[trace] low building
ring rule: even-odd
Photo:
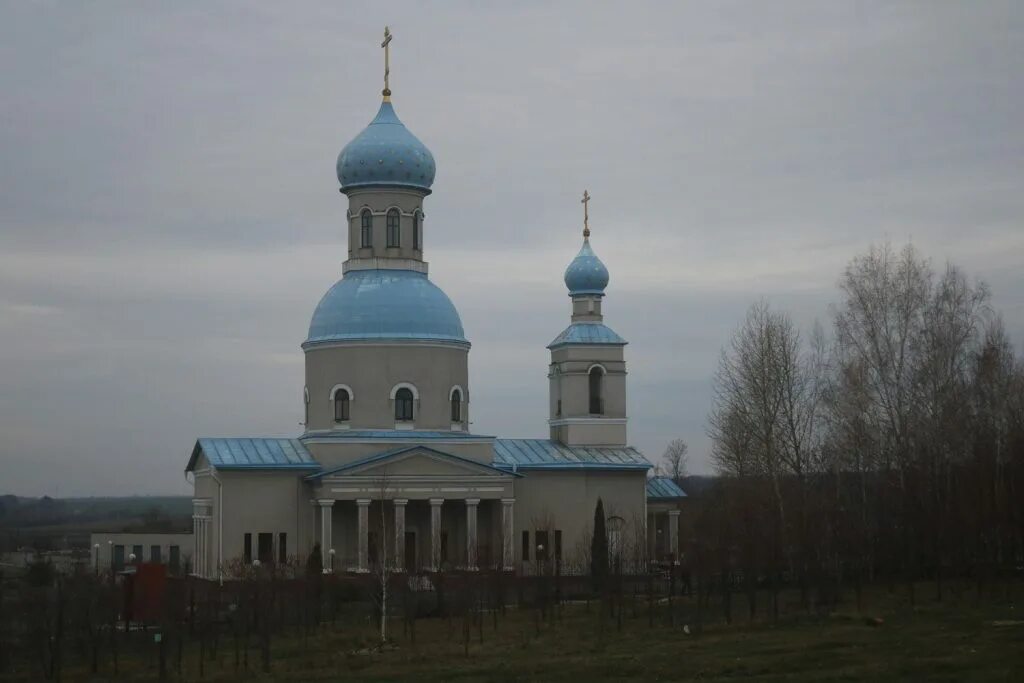
[[[93,533],[90,538],[91,558],[92,567],[97,571],[122,570],[131,564],[144,562],[167,565],[169,574],[175,575],[191,570],[194,545],[193,535],[186,533],[162,533],[126,532],[124,533]]]

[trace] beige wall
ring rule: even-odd
[[[306,385],[310,399],[307,431],[335,429],[333,405],[330,399],[331,389],[338,384],[348,385],[355,394],[350,406],[351,418],[349,425],[351,429],[395,429],[392,389],[399,383],[410,383],[416,387],[419,397],[415,407],[415,429],[451,430],[449,395],[453,386],[461,386],[463,390],[463,425],[469,425],[468,349],[440,344],[382,343],[368,344],[364,342],[314,347],[306,351]]]
[[[273,533],[275,560],[278,552],[279,533],[286,533],[287,552],[289,556],[305,556],[311,543],[310,488],[302,479],[309,472],[264,470],[243,472],[227,470],[216,470],[215,474],[224,487],[222,492],[211,472],[198,472],[195,476],[195,497],[208,499],[211,503],[212,515],[208,543],[214,572],[220,557],[225,572],[232,561],[243,556],[245,532],[253,533],[253,555],[257,554],[257,533]],[[223,545],[220,544],[220,534],[223,529]]]
[[[348,226],[349,248],[348,252],[351,259],[372,258],[387,258],[422,259],[422,249],[413,250],[413,213],[418,210],[422,211],[423,194],[412,190],[392,190],[366,189],[349,192]],[[401,211],[400,224],[400,248],[387,248],[386,221],[386,212],[392,208],[397,208]],[[364,209],[370,209],[373,213],[373,248],[361,248],[361,216]],[[421,236],[425,236],[425,222],[421,214]]]
[[[623,418],[618,420],[604,419],[596,418],[580,418],[576,421],[569,419],[552,423],[550,429],[551,438],[562,443],[574,445],[589,446],[626,446],[627,426]]]
[[[626,413],[626,369],[623,346],[596,345],[592,346],[572,345],[552,350],[552,361],[549,368],[550,420],[550,438],[571,445],[623,445],[627,444]],[[605,370],[602,382],[603,413],[599,416],[590,415],[589,388],[589,371],[594,364],[600,364]],[[572,422],[582,418],[586,422]],[[561,400],[561,412],[557,407]]]
[[[319,441],[315,437],[304,440],[304,444],[316,460],[326,469],[338,466],[393,449],[423,445],[447,453],[489,465],[493,462],[493,439],[483,438],[468,443],[464,440],[417,442],[383,439],[371,439],[363,441],[338,440],[334,441],[325,440]]]
[[[546,526],[562,530],[563,558],[567,565],[577,559],[577,546],[583,542],[589,548],[594,512],[598,497],[603,501],[606,517],[621,516],[630,528],[637,522],[642,524],[645,519],[646,475],[645,471],[596,471],[580,470],[551,472],[533,470],[522,472],[525,476],[515,482],[515,533],[514,544],[516,560],[522,562],[522,531],[530,530],[531,561],[535,550],[535,531]]]

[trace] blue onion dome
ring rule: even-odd
[[[424,144],[404,126],[397,116],[388,97],[382,103],[376,116],[364,130],[343,148],[338,158],[336,169],[342,192],[359,187],[387,186],[409,187],[429,192],[435,177],[436,168],[433,156]]]
[[[602,296],[609,281],[609,272],[601,260],[596,255],[589,244],[589,238],[585,238],[582,248],[565,271],[564,280],[571,296],[588,294]]]
[[[409,340],[449,342],[468,347],[459,314],[447,295],[427,278],[426,274],[414,271],[381,269],[350,271],[325,294],[314,311],[304,347],[329,342],[361,340]]]

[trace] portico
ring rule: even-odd
[[[307,477],[314,490],[314,542],[320,542],[327,570],[365,572],[384,564],[396,571],[476,570],[483,566],[512,567],[514,505],[513,484],[518,475],[481,463],[420,445],[365,458]]]

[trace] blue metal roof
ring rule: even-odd
[[[630,447],[567,446],[556,441],[545,439],[496,439],[494,443],[495,458],[494,465],[506,469],[623,469],[646,470],[653,466],[640,452]]]
[[[351,270],[324,295],[313,314],[305,346],[325,342],[355,340],[406,340],[410,339],[449,342],[468,347],[459,314],[449,298],[422,273],[405,270],[381,270]]]
[[[569,291],[570,296],[590,294],[602,296],[609,281],[609,272],[603,263],[596,255],[590,245],[589,238],[585,238],[583,245],[577,255],[566,269],[564,276],[564,281]]]
[[[648,499],[660,500],[686,498],[686,494],[671,477],[660,476],[647,479],[646,488],[646,495]]]
[[[436,167],[432,154],[426,146],[404,126],[397,116],[390,101],[385,100],[381,105],[377,115],[365,129],[343,148],[337,160],[336,169],[342,191],[360,187],[381,186],[413,187],[429,192],[435,177]]]
[[[185,471],[192,471],[201,452],[212,466],[218,469],[288,469],[311,470],[320,469],[319,465],[301,442],[297,439],[259,438],[202,438],[197,441]]]
[[[490,439],[494,437],[463,432],[445,431],[415,430],[326,430],[322,432],[313,432],[303,435],[302,439],[321,438],[344,440],[362,440],[369,439],[392,440],[409,440],[413,441],[430,440],[455,440],[478,439]]]
[[[506,475],[515,474],[491,465],[448,453],[426,446],[403,446],[359,459],[328,470],[314,473],[304,477],[308,480],[315,480],[330,475],[342,473],[370,464],[386,460],[408,452],[423,450],[447,460],[451,460],[492,471],[496,474]]]
[[[626,345],[626,341],[606,325],[596,322],[575,322],[568,327],[546,347],[551,349],[568,344],[591,345]]]

